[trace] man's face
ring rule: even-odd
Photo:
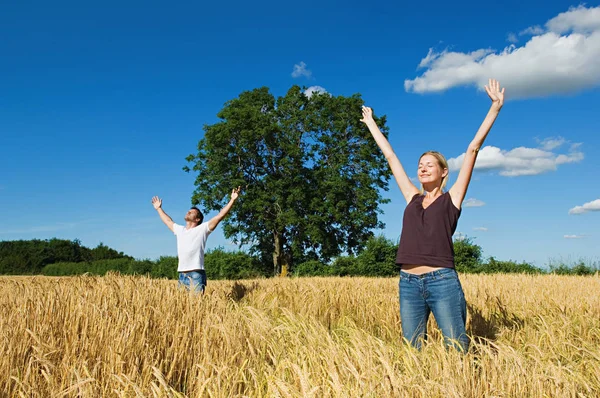
[[[198,222],[200,221],[199,212],[195,209],[190,209],[186,214],[184,218],[185,221],[192,222]]]

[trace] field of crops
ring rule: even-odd
[[[546,275],[460,275],[469,307],[468,331],[474,340],[467,355],[446,350],[432,320],[430,341],[420,353],[402,343],[398,304],[398,278],[283,278],[237,281],[209,281],[206,296],[192,295],[177,288],[176,282],[129,276],[111,275],[103,277],[0,277],[0,389],[2,396],[45,397],[474,397],[600,397],[600,278]]]

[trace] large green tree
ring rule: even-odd
[[[387,190],[390,173],[387,163],[367,129],[360,121],[363,102],[359,93],[348,97],[317,93],[307,96],[300,86],[292,86],[285,96],[276,98],[265,87],[243,92],[238,97],[227,102],[218,114],[220,122],[204,126],[204,137],[199,141],[197,154],[190,155],[187,160],[197,175],[192,203],[214,211],[222,207],[233,187],[243,186],[242,196],[223,223],[224,235],[241,244],[248,245],[265,260],[273,259],[275,274],[279,273],[284,265],[290,266],[295,262],[317,259],[325,261],[344,252],[355,253],[362,248],[374,229],[383,227],[383,223],[378,219],[379,205],[389,201],[381,196],[382,190]],[[387,133],[384,116],[376,119],[383,132]],[[184,170],[191,171],[187,165]]]

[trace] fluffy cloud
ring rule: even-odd
[[[474,198],[468,198],[470,199],[466,199],[463,204],[463,207],[481,207],[485,205],[486,204],[482,201]]]
[[[521,98],[573,93],[592,87],[600,85],[600,15],[600,7],[590,8],[579,6],[562,13],[546,22],[545,27],[535,26],[523,30],[519,35],[533,35],[523,46],[517,47],[514,43],[500,51],[489,49],[481,49],[466,53],[446,50],[440,52],[430,49],[426,57],[420,62],[419,68],[427,68],[422,75],[412,80],[405,80],[405,91],[418,93],[439,92],[458,86],[473,85],[482,90],[490,77],[498,79],[507,90],[507,95],[513,98]],[[508,34],[508,40],[516,39],[515,35]]]
[[[303,76],[310,78],[312,74],[312,73],[308,68],[307,70],[307,66],[305,62],[300,62],[299,64],[295,64],[293,68],[293,71],[291,75],[292,77],[297,78]]]
[[[527,35],[540,35],[545,33],[545,29],[538,25],[535,26],[529,27],[523,30],[519,33],[520,36]]]
[[[587,236],[585,235],[564,235],[564,238],[567,239],[581,239]]]
[[[512,43],[517,43],[519,40],[516,34],[511,32],[507,34],[506,40]]]
[[[463,204],[463,207],[480,207],[485,205],[485,202],[482,201],[478,199],[472,198],[468,198],[470,199],[465,200]]]
[[[453,238],[454,238],[455,241],[462,241],[466,239],[467,239],[467,235],[466,235],[459,231],[460,232],[456,232]]]
[[[310,86],[312,87],[308,87],[304,92],[304,94],[310,98],[314,93],[327,93],[326,89],[320,86]]]
[[[541,141],[540,142],[540,148],[546,151],[551,151],[561,146],[567,142],[564,138],[560,137],[555,137],[557,138],[548,138]]]
[[[587,212],[596,211],[600,211],[600,199],[596,199],[596,200],[589,202],[586,203],[581,206],[576,206],[570,209],[568,213],[571,214],[582,214]]]
[[[503,150],[497,147],[491,146],[486,146],[480,150],[475,166],[475,170],[493,170],[498,171],[500,175],[510,177],[530,175],[536,175],[551,171],[555,171],[559,165],[570,163],[580,162],[584,158],[584,154],[580,149],[580,144],[572,144],[567,153],[561,154],[551,151],[565,144],[566,140],[559,138],[557,139],[549,139],[541,141],[541,148],[535,148],[519,147],[509,150]],[[464,160],[465,152],[459,156],[448,160],[450,171],[456,171],[460,169]]]

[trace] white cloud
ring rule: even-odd
[[[519,33],[520,36],[525,35],[540,35],[544,33],[546,31],[541,26],[537,25],[534,26],[530,27],[529,27],[523,30]]]
[[[589,202],[586,203],[581,206],[576,206],[570,209],[568,213],[569,214],[581,214],[592,211],[600,211],[600,199],[596,199],[596,200]]]
[[[484,227],[476,227],[472,229],[475,231],[480,231],[484,232],[488,231],[488,228]]]
[[[420,62],[419,67],[427,69],[422,75],[411,80],[405,80],[405,91],[418,93],[439,92],[458,86],[475,86],[482,90],[490,77],[496,78],[506,87],[507,97],[521,98],[573,93],[592,87],[600,85],[600,20],[600,7],[590,8],[579,6],[548,20],[544,27],[535,26],[525,29],[520,33],[533,35],[526,43],[519,47],[512,44],[500,51],[481,49],[465,53],[446,50],[440,52],[430,49],[426,57]]]
[[[561,146],[567,142],[564,138],[560,137],[555,137],[557,138],[547,138],[541,141],[540,140],[540,145],[541,149],[547,151],[551,151]]]
[[[567,239],[581,239],[587,236],[588,235],[564,235],[564,238]]]
[[[474,198],[468,198],[470,199],[466,199],[463,204],[463,207],[481,207],[485,205],[486,204],[482,201]]]
[[[506,40],[510,42],[511,43],[517,43],[519,40],[516,34],[511,32],[507,34]]]
[[[590,33],[600,30],[600,7],[591,8],[587,8],[582,5],[577,7],[572,7],[566,12],[560,14],[546,23],[547,30],[558,33],[565,33],[571,31],[581,33]]]
[[[310,86],[312,87],[308,87],[304,92],[304,94],[310,98],[314,93],[319,93],[324,94],[322,93],[327,93],[326,89],[320,86]]]
[[[536,175],[551,171],[555,171],[560,164],[580,162],[584,158],[584,154],[579,150],[580,144],[573,144],[567,153],[560,154],[547,150],[536,148],[519,147],[509,150],[503,150],[497,147],[491,146],[486,146],[480,150],[475,166],[475,170],[493,170],[498,171],[500,175],[511,177],[529,175]],[[450,171],[455,171],[459,170],[464,160],[465,152],[459,156],[448,160]],[[542,141],[542,147],[552,147],[555,149],[566,141],[559,143],[559,139],[549,140]]]
[[[461,232],[456,232],[456,234],[454,236],[454,240],[457,241],[461,241],[467,239],[467,236]]]
[[[312,72],[311,71],[307,69],[307,66],[305,62],[300,62],[299,64],[295,64],[293,68],[293,71],[291,75],[292,77],[297,78],[303,76],[310,78],[312,74]]]

